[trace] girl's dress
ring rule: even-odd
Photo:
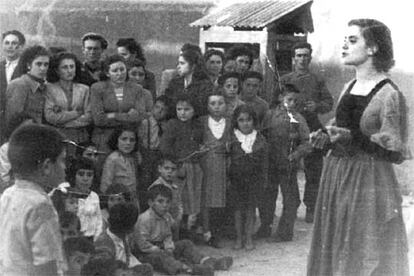
[[[203,182],[203,199],[206,207],[217,208],[226,207],[227,172],[228,162],[226,149],[226,145],[230,138],[230,121],[223,118],[224,125],[224,129],[221,137],[215,137],[212,130],[209,126],[209,119],[211,122],[210,116],[201,118],[204,129],[203,144],[212,149],[205,154],[202,158],[201,163],[204,175]]]
[[[78,199],[78,211],[77,215],[81,223],[81,231],[84,236],[89,237],[94,237],[94,239],[101,234],[103,226],[103,220],[101,211],[100,206],[99,196],[95,192],[91,191],[87,197]]]
[[[267,177],[268,146],[264,137],[258,132],[253,144],[251,153],[247,153],[242,149],[242,144],[233,133],[230,148],[230,155],[231,163],[229,173],[231,183],[230,186],[230,190],[232,205],[236,210],[247,210],[247,208],[257,207],[260,193],[266,185]]]
[[[360,96],[349,94],[356,80],[350,84],[339,102],[336,113],[337,126],[351,129],[352,138],[350,141],[334,144],[333,148],[325,159],[315,213],[315,223],[308,265],[308,275],[408,275],[407,243],[401,208],[401,196],[392,163],[401,163],[405,156],[404,144],[406,137],[406,120],[404,97],[390,80],[386,79],[378,83],[374,89],[366,96]]]

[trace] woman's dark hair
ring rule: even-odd
[[[198,45],[189,43],[184,43],[186,44],[183,44],[180,50],[183,51],[192,50],[198,52],[201,56],[202,54],[201,48]]]
[[[189,63],[190,66],[194,68],[193,71],[193,77],[198,80],[206,79],[210,79],[209,78],[205,65],[204,60],[200,53],[196,51],[192,50],[184,50],[186,51],[182,51],[181,55],[184,59],[185,61]]]
[[[35,121],[34,118],[26,113],[19,113],[10,118],[11,119],[7,122],[7,126],[5,135],[7,139],[9,139],[13,132],[24,122],[28,120],[32,120]]]
[[[356,19],[349,21],[348,26],[356,26],[360,27],[362,36],[363,36],[368,47],[377,47],[377,51],[373,54],[373,64],[378,72],[388,72],[395,64],[393,52],[393,44],[390,30],[386,25],[379,21],[374,19]]]
[[[76,70],[75,75],[73,82],[78,82],[80,81],[81,73],[81,64],[76,55],[72,53],[68,52],[61,52],[54,55],[51,58],[50,63],[47,75],[47,80],[50,82],[55,83],[53,82],[58,82],[60,78],[58,74],[58,69],[60,65],[61,62],[65,59],[69,59],[74,61]]]
[[[249,62],[250,66],[252,65],[253,61],[253,51],[251,50],[247,47],[243,45],[234,45],[233,47],[229,48],[226,55],[228,60],[234,60],[238,58],[236,57],[243,56],[248,56],[249,58]]]
[[[127,126],[120,126],[116,128],[115,129],[110,136],[107,143],[108,147],[113,151],[118,150],[118,139],[121,135],[122,133],[126,131],[134,133],[136,141],[134,148],[132,152],[134,152],[138,151],[139,147],[139,142],[138,135],[136,130],[137,129],[132,126],[131,126],[125,125]]]
[[[129,64],[129,69],[133,68],[134,67],[142,67],[144,70],[145,72],[145,63],[141,60],[137,58],[135,59],[131,62]]]
[[[133,229],[138,217],[139,212],[137,207],[132,203],[120,203],[115,205],[109,209],[109,219],[108,217],[109,229],[114,233],[126,233],[132,229]]]
[[[204,59],[205,63],[211,58],[211,56],[215,55],[220,57],[222,61],[222,67],[220,72],[220,74],[223,70],[225,59],[224,53],[222,51],[215,49],[210,49],[206,51],[204,55]]]
[[[103,70],[100,76],[100,80],[103,81],[107,80],[110,78],[106,75],[109,71],[110,65],[111,65],[118,62],[123,62],[125,65],[126,68],[126,63],[125,59],[121,56],[117,54],[113,54],[115,55],[111,55],[106,58],[103,63]],[[128,74],[126,74],[127,76],[128,79]]]
[[[79,170],[83,169],[86,170],[90,170],[94,172],[94,178],[95,176],[95,169],[94,165],[92,161],[88,159],[83,157],[78,157],[80,158],[73,159],[70,161],[66,170],[66,179],[72,187],[74,187],[76,183],[76,174]]]
[[[131,54],[135,54],[136,58],[140,59],[144,64],[145,65],[146,64],[146,60],[142,46],[133,38],[121,38],[117,41],[116,46],[119,47],[125,47]]]
[[[19,61],[19,64],[17,68],[20,68],[22,74],[26,74],[29,70],[28,68],[37,57],[44,56],[50,57],[50,53],[45,47],[38,45],[34,45],[36,46],[29,47],[25,50],[23,52]]]
[[[30,175],[37,171],[40,164],[44,162],[47,158],[48,159],[55,163],[59,155],[63,152],[65,147],[64,142],[64,138],[54,127],[36,124],[27,124],[29,125],[24,125],[16,129],[11,136],[9,144],[8,155],[11,164],[11,168],[15,174],[19,174],[23,176]]]
[[[253,120],[254,129],[255,128],[257,128],[258,122],[257,115],[253,108],[249,105],[245,104],[241,104],[243,105],[238,106],[235,110],[232,117],[232,127],[235,129],[239,129],[238,127],[238,123],[237,121],[240,114],[245,113],[249,115]]]

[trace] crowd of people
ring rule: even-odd
[[[25,36],[15,29],[2,34],[4,58],[0,65],[0,275],[152,275],[153,271],[174,274],[214,275],[215,270],[229,270],[234,260],[231,256],[206,256],[196,247],[200,242],[220,249],[223,237],[234,239],[233,250],[255,250],[255,239],[265,238],[270,242],[292,242],[297,211],[301,202],[296,175],[303,161],[306,183],[303,201],[306,206],[306,223],[315,223],[307,275],[408,275],[407,244],[401,213],[401,198],[392,165],[409,157],[406,147],[407,130],[404,97],[386,73],[394,65],[390,30],[376,19],[351,20],[342,50],[343,63],[356,67],[356,79],[346,85],[338,103],[334,121],[324,127],[317,116],[331,111],[334,103],[322,77],[309,71],[313,48],[309,43],[299,42],[292,47],[293,72],[281,77],[271,103],[260,97],[264,75],[252,69],[254,54],[247,46],[235,45],[225,52],[209,48],[204,54],[197,45],[184,44],[178,54],[177,67],[163,71],[158,90],[154,74],[146,68],[146,59],[141,45],[134,38],[120,38],[115,45],[117,54],[103,55],[109,44],[101,34],[87,33],[82,38],[84,61],[61,47],[25,46]],[[273,235],[272,228],[279,187],[283,197],[283,211]],[[254,232],[257,207],[260,215],[260,228]]]

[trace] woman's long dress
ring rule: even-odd
[[[358,96],[350,94],[355,81],[350,84],[339,103],[336,114],[337,126],[351,129],[352,141],[336,144],[325,159],[315,213],[315,222],[307,273],[309,275],[408,275],[407,244],[406,235],[402,215],[401,203],[402,199],[392,163],[402,162],[405,133],[404,98],[392,82],[387,79],[382,81],[366,96]]]

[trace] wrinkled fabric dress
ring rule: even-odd
[[[325,159],[315,213],[315,222],[311,249],[309,254],[307,275],[399,275],[408,275],[407,243],[405,229],[402,217],[401,198],[398,184],[392,163],[400,163],[403,159],[406,116],[404,97],[393,83],[387,79],[382,81],[366,96],[358,96],[350,94],[355,81],[351,82],[340,101],[336,113],[336,125],[351,129],[352,141],[334,145]]]

